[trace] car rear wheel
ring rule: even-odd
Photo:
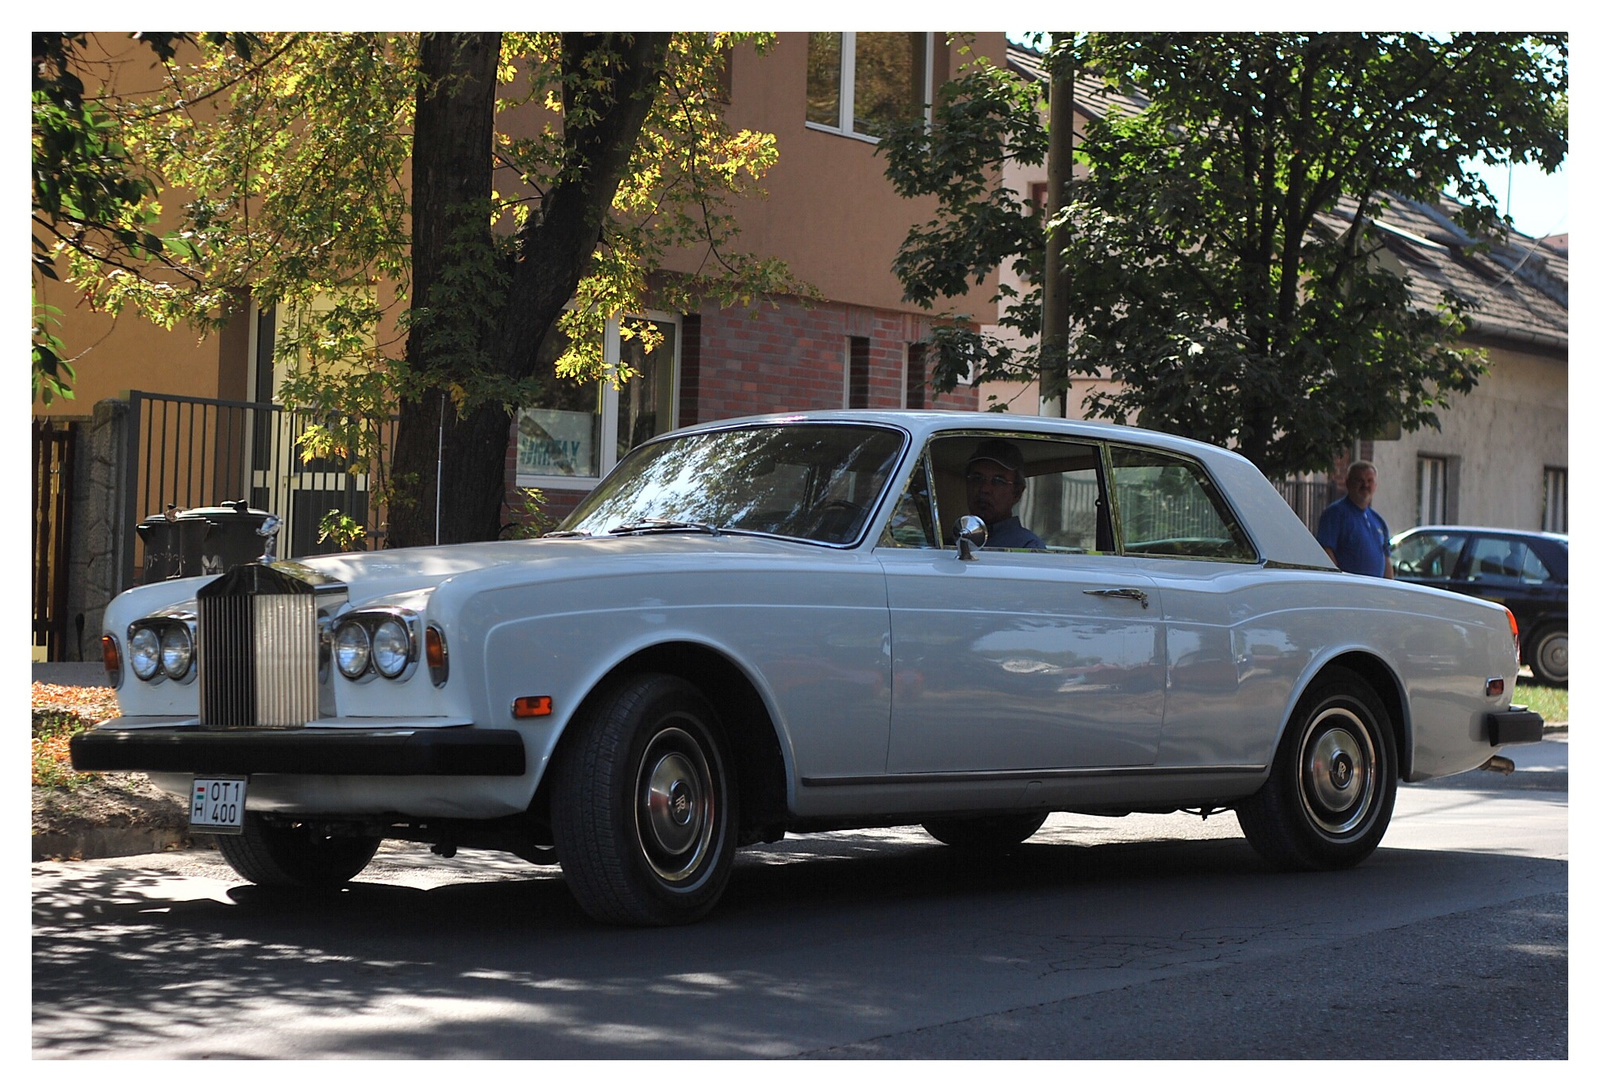
[[[1529,664],[1537,683],[1546,686],[1565,687],[1568,683],[1568,636],[1565,626],[1540,630],[1533,638],[1529,658]]]
[[[682,924],[700,918],[715,905],[728,883],[736,847],[736,792],[715,710],[697,688],[674,676],[652,674],[628,678],[597,698],[580,717],[558,755],[552,799],[552,818],[558,855],[572,893],[586,913],[603,922],[634,925]]]
[[[1299,870],[1345,868],[1359,863],[1375,850],[1385,833],[1393,811],[1397,781],[1394,735],[1386,709],[1373,689],[1355,673],[1338,668],[1325,673],[1302,698],[1280,744],[1267,782],[1255,795],[1236,806],[1239,822],[1252,847],[1276,867]]]
[[[380,838],[353,836],[322,836],[304,824],[282,825],[268,823],[258,813],[246,811],[241,834],[217,836],[218,847],[225,860],[244,879],[264,887],[337,887],[361,872],[371,860],[381,843]]]
[[[1018,815],[1008,815],[968,818],[928,820],[922,824],[927,833],[944,844],[961,849],[990,849],[1003,848],[1022,843],[1039,830],[1048,817],[1048,811]]]

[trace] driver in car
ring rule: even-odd
[[[1012,512],[1026,489],[1025,463],[1020,450],[1015,444],[999,439],[989,439],[980,443],[966,464],[968,511],[984,520],[988,528],[987,548],[1046,549],[1043,540],[1022,524]]]

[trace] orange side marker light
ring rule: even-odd
[[[554,710],[551,696],[525,696],[514,699],[512,710],[513,716],[518,719],[550,716]]]

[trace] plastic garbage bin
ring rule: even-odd
[[[185,530],[179,532],[185,560],[184,575],[220,574],[235,566],[257,560],[262,555],[267,542],[257,532],[270,517],[271,513],[250,507],[246,500],[224,502],[219,506],[187,510],[177,518],[178,525],[196,525],[194,568],[188,568],[190,534]]]
[[[142,583],[147,584],[180,577],[219,574],[236,565],[254,561],[263,554],[267,541],[257,533],[271,514],[250,507],[245,500],[225,502],[218,506],[155,514],[138,524],[137,531],[146,546]]]
[[[182,576],[182,556],[179,539],[180,530],[176,520],[177,510],[170,507],[169,514],[157,513],[151,515],[137,525],[136,530],[144,544],[144,559],[141,583],[148,584]]]

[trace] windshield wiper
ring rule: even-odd
[[[619,535],[669,532],[680,531],[709,534],[716,536],[721,534],[721,530],[714,526],[701,522],[665,519],[647,519],[633,523],[623,524],[610,528],[606,534]]]
[[[593,533],[585,529],[571,529],[569,530],[557,529],[544,533],[539,537],[544,538],[592,537]]]

